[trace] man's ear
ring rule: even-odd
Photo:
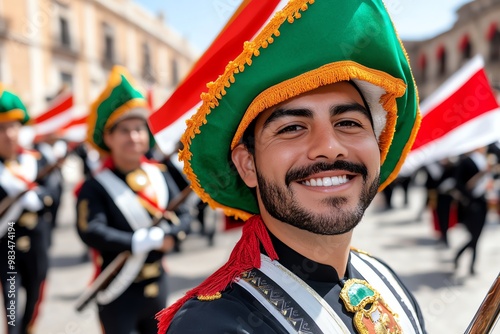
[[[109,131],[104,131],[102,135],[103,137],[103,141],[105,145],[109,148],[111,147],[110,142],[110,135]]]
[[[236,167],[239,174],[242,179],[248,187],[252,188],[257,186],[257,177],[256,173],[254,157],[247,149],[244,144],[240,144],[235,147],[231,153],[231,157],[233,162]]]

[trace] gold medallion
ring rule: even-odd
[[[340,296],[346,308],[350,312],[355,313],[354,318],[354,325],[359,334],[401,334],[402,331],[397,320],[398,316],[393,312],[383,300],[378,292],[369,284],[366,281],[358,279],[349,279],[344,285],[341,291]]]
[[[138,192],[142,191],[148,184],[149,182],[147,175],[142,169],[138,169],[132,172],[131,172],[126,175],[126,182],[130,187],[133,191]]]

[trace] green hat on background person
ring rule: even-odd
[[[135,86],[132,78],[128,72],[124,67],[116,65],[112,69],[106,86],[97,99],[92,103],[87,120],[88,129],[87,140],[101,152],[109,152],[109,148],[104,144],[103,134],[120,121],[130,118],[142,118],[147,121],[150,111],[146,98],[140,90]],[[150,131],[150,147],[154,147],[155,141]]]
[[[197,113],[187,123],[188,127],[182,138],[184,149],[180,153],[180,158],[184,163],[184,171],[196,193],[213,207],[223,209],[226,214],[245,219],[259,212],[255,196],[239,176],[231,161],[230,152],[239,143],[246,128],[263,111],[286,100],[322,86],[342,81],[353,81],[360,90],[370,109],[381,154],[380,191],[395,178],[414,141],[420,122],[420,115],[418,111],[418,94],[406,52],[396,32],[388,12],[381,0],[290,0],[286,6],[274,16],[253,40],[245,43],[242,53],[227,65],[224,73],[207,85],[208,91],[200,96],[203,102]]]
[[[27,123],[30,119],[29,115],[25,106],[19,97],[14,93],[4,89],[3,85],[0,82],[0,122],[19,121],[23,124]]]

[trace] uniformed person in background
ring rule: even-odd
[[[184,147],[180,154],[184,169],[194,191],[212,207],[224,209],[225,213],[245,219],[241,238],[235,246],[227,263],[177,302],[159,314],[159,333],[218,333],[426,333],[417,302],[389,266],[372,256],[351,248],[352,233],[378,191],[395,179],[416,135],[420,119],[417,93],[407,57],[382,0],[294,0],[287,3],[227,67],[202,96],[202,104],[190,121],[182,139]]]
[[[34,333],[34,325],[43,297],[44,286],[48,268],[48,236],[50,232],[50,219],[46,220],[48,207],[52,204],[52,198],[50,193],[44,185],[47,179],[43,176],[50,168],[39,152],[26,150],[18,145],[20,129],[29,119],[26,107],[17,95],[7,90],[0,83],[0,239],[0,247],[3,258],[0,262],[0,272],[4,303],[6,307],[7,319],[7,328],[2,332],[12,334]],[[22,287],[26,293],[25,309],[21,309],[20,291]]]
[[[458,251],[454,259],[455,269],[458,269],[460,258],[468,248],[472,253],[472,257],[468,268],[471,275],[475,275],[475,264],[477,257],[477,248],[479,240],[486,222],[488,207],[486,195],[487,193],[488,184],[491,180],[490,165],[489,167],[486,152],[487,148],[483,147],[475,150],[464,156],[457,164],[455,173],[456,187],[453,193],[459,204],[458,215],[458,221],[464,224],[469,234],[469,239]]]
[[[428,205],[431,210],[432,214],[434,228],[439,234],[439,245],[446,248],[449,246],[448,237],[448,230],[456,225],[457,215],[457,207],[456,202],[451,194],[452,190],[456,188],[455,172],[456,164],[451,160],[447,158],[440,161],[429,164],[425,168],[427,172],[427,179],[425,185],[428,193],[429,201]]]
[[[121,252],[128,251],[132,254],[118,274],[105,289],[99,292],[96,298],[101,325],[105,334],[152,333],[156,331],[155,313],[165,306],[167,298],[166,274],[162,265],[162,257],[173,247],[172,222],[185,226],[189,223],[189,216],[186,210],[179,209],[169,222],[164,220],[159,224],[152,226],[155,217],[162,216],[167,205],[179,192],[173,180],[164,165],[152,164],[143,157],[154,143],[146,121],[149,114],[146,100],[141,92],[134,85],[131,78],[125,69],[116,65],[112,70],[107,86],[98,98],[92,105],[88,119],[88,140],[104,155],[103,167],[90,178],[85,181],[78,194],[77,207],[77,226],[80,237],[87,245],[97,251],[102,262],[98,264],[102,271]]]
[[[50,224],[51,230],[49,234],[49,247],[52,242],[52,237],[53,231],[56,226],[58,213],[62,198],[65,180],[61,168],[68,151],[68,146],[66,142],[58,137],[57,133],[50,133],[52,134],[47,134],[37,139],[34,144],[34,149],[38,151],[49,164],[56,166],[48,176],[46,186],[52,195],[52,204],[46,214],[47,219]]]

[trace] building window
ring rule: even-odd
[[[443,76],[446,74],[447,56],[446,51],[443,45],[440,45],[438,48],[437,52],[438,66],[438,75],[442,77]]]
[[[500,61],[500,31],[497,29],[495,29],[494,34],[493,32],[490,41],[490,53],[489,57],[491,61]]]
[[[179,72],[178,66],[178,62],[176,58],[172,59],[172,86],[177,86],[179,82],[179,75],[178,70]]]
[[[73,86],[73,75],[69,73],[65,72],[61,72],[61,78],[62,86],[65,88],[71,89]]]
[[[472,46],[470,42],[469,36],[467,34],[463,36],[460,41],[459,48],[461,50],[462,54],[462,59],[465,60],[470,59],[472,56]]]
[[[69,23],[67,19],[67,18],[60,16],[59,19],[60,39],[61,45],[69,48],[71,45],[69,27]]]
[[[427,58],[425,54],[421,54],[419,58],[418,64],[419,66],[419,78],[421,82],[425,82],[426,81],[427,65]]]
[[[153,73],[151,63],[151,54],[149,44],[145,42],[142,47],[143,59],[143,64],[142,71],[144,79],[151,82],[154,81]]]
[[[109,63],[114,63],[115,59],[115,54],[114,50],[115,46],[114,32],[112,27],[105,23],[103,24],[104,46],[104,60]]]

